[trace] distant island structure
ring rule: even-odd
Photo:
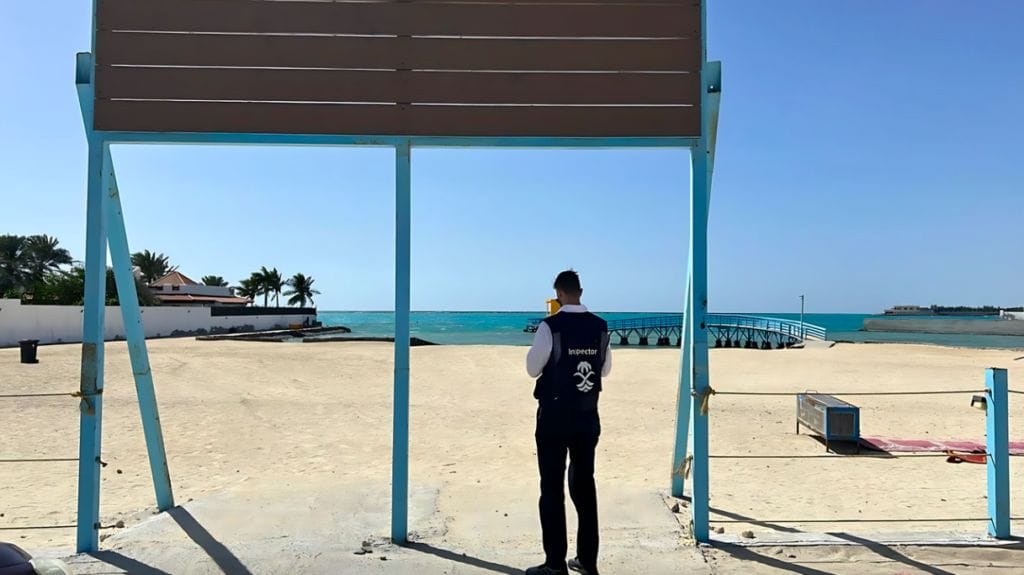
[[[928,307],[901,305],[886,309],[883,317],[871,317],[863,321],[862,330],[872,332],[917,333],[971,335],[1024,336],[1024,307],[1000,308],[992,306],[973,307],[965,306],[932,306]]]
[[[928,307],[912,305],[897,305],[885,310],[883,315],[890,316],[999,316],[1003,311],[1016,312],[1024,312],[1024,307],[1002,308],[991,306],[972,307],[968,306],[943,306],[933,305]]]

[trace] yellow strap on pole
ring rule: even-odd
[[[710,397],[717,393],[714,389],[709,386],[700,394],[700,411],[701,415],[705,416],[708,414]],[[697,392],[696,391],[692,392],[692,396],[697,396]]]

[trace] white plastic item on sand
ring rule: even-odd
[[[39,558],[35,558],[30,561],[37,575],[72,575],[69,567],[62,561],[57,559]]]

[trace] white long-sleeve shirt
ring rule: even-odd
[[[526,370],[530,377],[536,378],[540,376],[549,359],[553,344],[551,330],[545,322],[540,322],[532,345],[527,355],[526,362]],[[612,363],[611,344],[609,340],[602,369],[602,377],[607,377],[611,370]],[[588,311],[584,305],[563,305],[557,313],[583,313]]]

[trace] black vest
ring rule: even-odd
[[[606,321],[589,312],[579,313],[559,312],[543,320],[550,330],[552,337],[552,350],[545,368],[535,384],[534,397],[544,406],[559,406],[567,409],[583,411],[596,409],[601,386],[601,376],[609,340]]]

